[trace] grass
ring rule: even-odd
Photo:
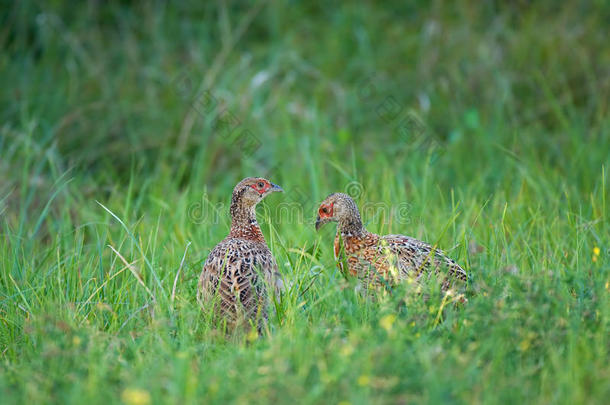
[[[0,403],[355,403],[603,403],[610,395],[610,231],[607,202],[610,159],[610,65],[607,35],[610,8],[602,2],[511,4],[465,2],[453,5],[387,2],[383,8],[371,3],[335,7],[307,2],[206,2],[170,7],[158,2],[74,5],[21,1],[2,8],[0,97]],[[259,222],[290,288],[280,302],[264,337],[224,339],[202,315],[196,304],[196,281],[208,251],[228,233],[228,199],[233,185],[247,175],[265,175],[287,191],[269,198],[259,209]],[[317,234],[311,224],[317,203],[333,190],[353,193],[372,232],[408,234],[438,244],[469,270],[468,305],[456,307],[433,292],[425,303],[405,286],[375,300],[364,298],[340,275],[333,262],[331,225]]]

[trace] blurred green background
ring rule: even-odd
[[[0,402],[183,403],[412,403],[603,403],[609,397],[610,233],[607,204],[610,155],[610,5],[603,1],[346,2],[342,4],[310,1],[110,2],[6,1],[0,12],[0,371]],[[287,190],[263,203],[259,213],[265,236],[290,286],[264,338],[226,340],[201,316],[195,301],[196,282],[204,258],[228,230],[228,203],[233,186],[243,177],[262,175]],[[380,203],[364,220],[371,232],[408,234],[438,244],[469,270],[468,305],[457,309],[436,295],[424,303],[407,292],[374,300],[363,298],[338,274],[332,257],[332,227],[316,235],[311,223],[317,203],[334,190],[352,193],[360,205]],[[286,218],[278,214],[286,203],[297,210]]]

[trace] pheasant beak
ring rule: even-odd
[[[284,191],[280,186],[273,183],[269,183],[271,184],[271,188],[267,191],[272,192],[282,192]]]
[[[316,219],[315,225],[316,231],[320,231],[319,230],[323,225],[327,223],[327,221],[320,218],[319,214]]]
[[[320,209],[319,207],[318,213],[315,224],[316,232],[325,224],[337,220],[333,217],[334,211],[334,201],[329,204],[324,204],[326,203],[321,204]]]

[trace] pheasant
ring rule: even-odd
[[[467,274],[456,262],[444,255],[444,253],[421,241],[404,235],[389,235],[381,236],[367,231],[363,225],[358,208],[350,196],[342,193],[335,193],[328,196],[320,205],[315,226],[317,231],[323,225],[329,222],[338,222],[336,237],[334,241],[334,252],[340,271],[344,274],[348,273],[361,279],[366,286],[390,286],[397,281],[409,278],[419,280],[421,276],[429,271],[432,265],[437,273],[440,268],[446,268],[452,279],[467,280]],[[445,278],[441,289],[446,290],[450,287],[452,280]]]
[[[259,333],[262,325],[267,319],[267,288],[272,286],[274,294],[278,294],[282,287],[282,280],[278,272],[278,268],[256,219],[255,206],[272,192],[283,192],[281,187],[263,178],[249,178],[242,179],[234,188],[230,207],[231,227],[228,236],[214,247],[206,260],[199,280],[198,299],[202,306],[213,306],[215,314],[222,316],[227,322],[227,326],[231,329],[251,323],[257,326]]]

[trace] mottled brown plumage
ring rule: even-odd
[[[270,193],[283,190],[280,187],[262,178],[244,178],[234,189],[230,206],[231,228],[228,236],[211,251],[204,265],[199,282],[198,299],[205,308],[213,307],[215,313],[223,317],[231,329],[251,323],[259,327],[267,319],[268,287],[272,288],[274,293],[278,293],[282,284],[277,265],[268,247],[256,219],[255,209],[257,204]]]
[[[337,232],[334,243],[334,251],[338,266],[342,273],[356,276],[364,282],[365,286],[374,285],[383,285],[390,286],[402,280],[410,278],[417,281],[432,268],[436,272],[445,269],[450,277],[445,278],[443,282],[443,289],[447,289],[455,279],[467,281],[467,273],[454,261],[446,256],[439,250],[422,241],[403,235],[389,235],[381,236],[367,231],[362,223],[359,211],[351,197],[342,193],[334,193],[325,199],[320,206],[316,223],[316,229],[329,222],[337,222]]]

